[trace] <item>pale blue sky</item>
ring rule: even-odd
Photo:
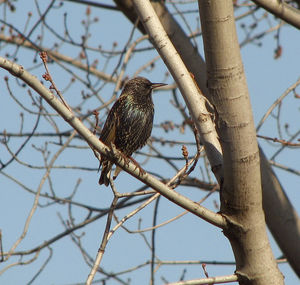
[[[251,44],[244,47],[242,53],[256,124],[272,103],[292,84],[299,78],[300,56],[299,58],[300,42],[299,31],[286,25],[281,30],[280,37],[283,53],[280,59],[274,61],[273,52],[276,47],[274,32],[261,39],[262,47]],[[156,237],[158,256],[161,260],[203,260],[234,261],[229,243],[220,230],[189,214],[177,221],[157,230]],[[8,250],[22,231],[25,221],[33,202],[34,197],[0,174],[1,195],[0,226],[2,233],[4,251]],[[84,262],[78,249],[67,237],[52,245],[53,257],[43,273],[36,280],[33,284],[72,284],[85,281],[90,269]],[[82,182],[74,200],[101,208],[108,207],[112,198],[111,192],[107,189],[99,189],[97,172],[79,171],[75,172],[53,170],[53,183],[57,193],[63,197],[71,193],[79,176]],[[121,229],[115,233],[108,245],[102,263],[105,270],[121,271],[150,259],[150,253],[140,235],[130,235]],[[98,16],[99,22],[93,25],[91,32],[98,37],[92,37],[90,45],[99,45],[109,50],[117,36],[118,40],[118,50],[122,49],[130,34],[131,24],[119,13],[106,10],[93,8],[91,17]],[[32,219],[30,230],[18,250],[27,250],[64,230],[57,213],[67,219],[67,207],[58,205],[54,208],[39,208]],[[84,6],[65,2],[63,8],[53,11],[48,15],[50,24],[59,33],[63,32],[62,14],[67,11],[71,37],[78,41],[82,33],[80,22],[84,15],[85,10]],[[0,276],[0,284],[27,284],[48,257],[48,250],[43,250],[37,261],[29,265],[12,268]],[[19,109],[3,87],[0,92],[2,111],[0,115],[0,128],[9,131],[19,131]],[[172,97],[170,93],[160,92],[153,96],[155,107],[155,123],[170,119],[179,124],[182,120],[178,113],[170,104]],[[93,258],[100,244],[106,219],[102,219],[76,232],[77,235],[85,234],[83,239],[85,247]],[[96,168],[98,165],[91,151],[68,149],[58,160],[56,165],[83,165]],[[13,163],[4,171],[16,177],[35,191],[45,170],[36,172]],[[16,1],[17,12],[8,14],[7,21],[22,30],[28,11],[34,12],[30,28],[37,19],[34,1]],[[290,96],[283,104],[282,122],[288,122],[293,132],[298,129],[300,101]],[[294,206],[300,205],[299,186],[299,177],[275,169]],[[162,197],[159,205],[158,224],[182,212],[183,211]],[[156,278],[157,284],[162,284],[161,277],[174,282],[179,279],[185,266],[166,266],[159,270]],[[152,226],[153,206],[145,209],[125,225],[131,229],[136,229],[139,217],[143,219],[141,228]],[[285,150],[276,161],[299,170],[299,150]],[[130,76],[156,53],[137,54],[130,63],[125,75]],[[116,183],[120,190],[126,192],[134,189],[128,186],[141,184],[122,172]],[[30,147],[21,153],[20,158],[35,165],[44,165],[41,157]],[[233,274],[234,266],[222,266],[207,265],[209,276]],[[191,134],[180,135],[176,132],[166,133],[154,127],[153,135],[169,139],[192,140]],[[135,273],[131,284],[147,284],[149,279],[149,267],[144,267]],[[278,137],[275,120],[269,118],[258,134]],[[68,84],[61,69],[50,64],[50,69],[58,86],[62,89]],[[164,78],[166,68],[160,60],[154,73],[142,74],[155,82]],[[11,76],[10,82],[19,100],[33,110],[26,89],[15,88]],[[298,279],[287,264],[279,266],[285,276],[285,282],[289,285],[297,284]],[[177,191],[199,201],[206,193],[181,186]],[[25,51],[18,54],[18,63],[27,68],[32,66],[32,52]],[[187,267],[186,279],[204,277],[201,266],[196,265]],[[73,104],[81,99],[80,90],[75,86],[65,94],[67,101]],[[77,223],[86,217],[87,211],[74,207],[74,215]],[[163,148],[164,153],[171,155],[180,153],[181,145]],[[113,85],[109,84],[101,91],[101,95],[107,100],[113,92]],[[174,176],[174,171],[165,164],[159,165],[161,172],[168,177]],[[259,139],[267,155],[272,155],[275,149]],[[0,156],[2,161],[6,161],[9,157],[4,147],[0,144]],[[31,131],[33,117],[26,117],[24,130]],[[218,195],[214,195],[203,204],[213,210],[213,200],[218,200]],[[60,51],[74,57],[78,55],[76,50],[64,48]],[[270,236],[275,256],[280,256],[280,252]],[[4,86],[3,77],[9,75],[0,69],[1,86]],[[1,56],[15,48],[7,47],[0,50]],[[57,120],[62,129],[69,130],[65,122]],[[144,168],[157,170],[157,165],[150,163]],[[32,72],[40,78],[43,72],[42,68]],[[48,129],[48,123],[43,121],[38,130],[43,132],[43,126]],[[117,213],[119,218],[128,213],[128,208]],[[107,68],[108,73],[115,67],[116,59]],[[191,26],[199,25],[193,13]],[[84,108],[95,108],[96,100]],[[42,12],[50,1],[45,1],[41,7]],[[243,40],[244,34],[239,28],[239,39]],[[196,38],[197,44],[202,49],[201,38]],[[17,139],[13,150],[17,150],[18,143]],[[143,157],[137,156],[138,161],[143,161]],[[103,59],[99,63],[100,67],[104,65]],[[149,46],[148,41],[140,46]],[[49,191],[47,182],[44,191]],[[45,200],[41,199],[40,204],[46,204]],[[0,7],[0,18],[4,17]],[[134,38],[141,36],[137,31]],[[0,264],[0,270],[7,264]],[[52,41],[51,37],[44,42]],[[169,78],[168,83],[174,82]],[[149,231],[145,236],[150,237]],[[100,277],[96,275],[95,281]]]

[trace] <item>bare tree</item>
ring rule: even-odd
[[[16,201],[6,201],[5,218],[12,227],[2,226],[1,244],[3,276],[33,268],[26,278],[25,284],[39,283],[57,256],[68,257],[64,273],[57,279],[68,284],[81,282],[86,278],[86,284],[111,282],[124,284],[161,283],[158,278],[169,284],[205,284],[235,282],[242,284],[283,284],[283,276],[277,267],[277,262],[288,262],[299,277],[299,258],[300,220],[274,172],[271,165],[299,175],[299,171],[291,165],[285,166],[274,161],[279,153],[290,148],[297,149],[299,130],[292,131],[286,126],[283,135],[282,104],[290,93],[299,98],[296,91],[300,81],[295,81],[270,108],[255,129],[252,111],[240,49],[250,44],[260,46],[268,34],[276,33],[275,58],[280,58],[283,51],[279,36],[286,24],[282,20],[299,29],[299,12],[296,2],[255,2],[278,17],[274,17],[249,1],[202,1],[198,3],[142,1],[114,1],[116,5],[79,1],[34,1],[26,19],[19,2],[5,1],[1,2],[2,18],[0,67],[10,72],[3,72],[5,87],[1,90],[5,95],[3,116],[1,168],[0,172],[4,182],[3,193]],[[112,145],[106,146],[97,138],[110,106],[127,79],[139,74],[170,85],[157,94],[159,117],[147,147],[138,152],[137,157],[140,167],[128,160]],[[165,231],[185,216],[199,224],[203,218],[211,228],[220,228],[229,240],[235,261],[226,261],[219,255],[210,260],[203,260],[203,255],[183,260],[162,260],[164,246],[157,246],[163,232],[165,240],[172,240],[174,233]],[[111,192],[97,185],[98,154],[104,154],[136,179],[125,173],[110,183]],[[273,141],[277,149],[269,161],[257,143],[257,132],[266,122],[270,113],[275,118],[279,139],[273,130],[270,136],[260,135],[266,142]],[[196,238],[194,246],[189,245],[188,231],[197,236],[204,233],[181,221],[174,234],[185,238],[184,246],[177,246],[177,250],[202,247],[206,241]],[[276,261],[267,237],[266,223],[284,256]],[[211,274],[207,264],[224,265],[233,265],[232,269],[220,274]],[[187,274],[186,270],[201,264],[205,278],[197,274]],[[239,22],[245,36],[238,41],[235,24]],[[198,46],[199,38],[203,38],[205,58],[201,57]],[[138,237],[145,242],[127,249],[127,245]],[[85,18],[78,21],[78,15],[71,8],[83,9]],[[19,22],[10,20],[14,12],[23,15]],[[101,16],[114,15],[106,20],[93,16],[96,10]],[[69,277],[67,271],[74,272],[74,267],[85,269]],[[124,27],[127,17],[132,23],[131,30]],[[70,266],[76,253],[78,264]],[[105,263],[105,258],[113,258],[113,262]],[[139,257],[146,247],[149,252]],[[59,249],[61,242],[65,242],[65,248]],[[197,188],[205,194],[200,198]],[[170,272],[166,265],[174,265]],[[165,98],[170,93],[172,100]],[[144,213],[151,213],[152,219]],[[140,272],[150,272],[148,276]]]

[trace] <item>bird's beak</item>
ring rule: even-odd
[[[151,89],[155,89],[160,87],[168,85],[169,84],[161,83],[153,83],[152,82]]]

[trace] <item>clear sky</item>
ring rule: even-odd
[[[256,125],[270,106],[291,85],[299,78],[300,59],[299,55],[300,45],[299,31],[285,24],[280,31],[279,38],[283,51],[282,56],[274,61],[274,51],[276,47],[275,32],[269,34],[251,44],[246,45],[241,49]],[[220,230],[191,215],[187,214],[178,220],[156,231],[156,243],[158,259],[165,260],[234,261],[229,243]],[[28,284],[53,251],[53,256],[43,272],[32,284],[78,284],[85,281],[90,269],[86,264],[77,246],[66,236],[47,250],[43,250],[37,260],[31,264],[10,268],[0,276],[0,284]],[[63,197],[70,195],[75,187],[77,179],[81,178],[79,189],[75,196],[74,201],[100,208],[108,208],[113,197],[109,189],[99,189],[97,169],[98,164],[92,152],[86,149],[81,150],[70,148],[58,159],[55,165],[83,165],[96,171],[68,170],[53,170],[53,186],[58,196]],[[33,196],[3,175],[0,175],[0,228],[2,232],[3,251],[7,251],[21,234],[33,202]],[[142,235],[130,234],[120,228],[109,242],[102,263],[104,270],[118,272],[147,261],[151,257]],[[102,9],[92,8],[91,18],[98,17],[99,21],[91,26],[89,44],[96,47],[100,44],[103,49],[110,50],[114,42],[118,43],[116,50],[122,50],[129,37],[132,27],[131,23],[120,13]],[[61,205],[46,207],[48,200],[41,198],[39,207],[33,217],[28,234],[16,250],[27,250],[64,231],[64,227],[59,217],[68,220],[68,207]],[[18,132],[20,128],[20,108],[8,94],[3,78],[8,75],[12,90],[23,105],[32,110],[36,110],[32,105],[26,88],[19,88],[9,74],[0,69],[1,102],[0,123],[0,131]],[[85,6],[65,1],[63,7],[53,9],[46,19],[50,26],[59,34],[63,35],[63,13],[67,15],[67,24],[73,40],[79,41],[84,31],[81,21],[85,16]],[[22,31],[25,29],[28,12],[33,12],[27,30],[27,34],[38,19],[37,10],[33,0],[15,2],[16,12],[5,14],[0,4],[0,19],[7,17],[7,21]],[[168,120],[180,124],[183,120],[170,102],[173,98],[170,92],[157,92],[153,97],[155,108],[155,124]],[[75,232],[80,236],[85,248],[92,258],[96,256],[105,224],[105,218]],[[174,283],[183,273],[183,269],[188,268],[184,279],[205,277],[200,266],[164,266],[157,271],[156,284],[163,284],[162,278]],[[45,171],[35,171],[15,163],[5,169],[5,173],[14,176],[35,192]],[[295,133],[298,129],[300,99],[295,99],[291,93],[282,105],[280,123],[289,123],[289,133]],[[285,171],[275,169],[290,199],[299,212],[300,199],[299,192],[299,176],[292,175]],[[42,141],[34,140],[34,144],[20,153],[20,159],[34,165],[43,165],[42,155],[36,149],[44,146]],[[163,198],[159,202],[158,224],[181,213],[182,209]],[[135,71],[156,56],[156,51],[134,55],[125,72],[128,77],[134,76]],[[36,66],[31,72],[42,79],[43,68],[38,66],[39,62],[33,63],[32,51],[22,50],[18,52],[18,63],[29,69]],[[125,224],[131,230],[137,229],[139,218],[142,218],[141,228],[146,228],[152,225],[153,206],[145,209],[134,218]],[[277,162],[299,170],[299,150],[290,149],[284,151],[276,158]],[[164,80],[168,83],[173,83],[172,77],[165,80],[166,67],[160,59],[154,69],[141,73],[154,82]],[[191,133],[180,134],[177,130],[167,133],[155,126],[152,136],[187,141],[192,141]],[[69,80],[64,70],[56,65],[49,65],[55,81],[61,90],[68,86]],[[135,181],[125,173],[121,173],[116,184],[120,191],[129,192],[141,183]],[[74,84],[64,95],[66,99],[73,107],[81,101],[82,84]],[[165,163],[158,164],[156,160],[145,165],[146,169],[158,171],[171,178],[176,172]],[[261,135],[279,137],[275,120],[270,117],[258,133]],[[223,266],[207,265],[209,276],[233,274],[234,266]],[[143,267],[134,274],[130,284],[146,284],[149,279],[149,267]],[[279,266],[285,277],[286,284],[292,285],[300,281],[286,263]],[[207,193],[187,187],[181,187],[176,190],[195,200],[199,200]],[[48,28],[38,29],[30,39],[35,40],[37,33],[43,33],[45,37],[43,45],[49,47],[53,44],[53,36],[49,35]],[[88,214],[88,210],[73,206],[71,210],[77,223],[83,221]],[[270,14],[267,19],[261,21],[258,27],[251,32],[251,36],[268,29],[268,23],[276,23]],[[181,155],[181,144],[173,147],[167,146],[158,149],[171,156]],[[277,149],[274,145],[258,139],[269,158]],[[30,131],[37,116],[25,114],[24,131]],[[248,25],[254,20],[251,18],[237,23],[240,43],[245,39],[245,30],[240,26],[242,22]],[[107,101],[113,93],[114,84],[109,84],[99,91]],[[187,16],[193,31],[200,24],[194,12]],[[0,55],[5,56],[7,52],[12,53],[17,48],[0,43]],[[59,51],[71,57],[77,57],[79,48],[71,49],[64,47]],[[214,201],[219,201],[217,193],[207,200],[203,205],[214,210]],[[0,158],[4,163],[10,157],[4,146],[0,144]],[[91,100],[82,108],[86,111],[98,107],[99,101]],[[118,58],[110,60],[105,70],[109,74],[115,68]],[[270,235],[274,257],[279,257],[281,253]],[[61,130],[70,130],[69,126],[62,120],[55,118]],[[43,119],[37,132],[46,131],[50,124]],[[10,145],[15,152],[23,139],[16,140]],[[50,1],[38,1],[42,12],[47,7]],[[105,68],[105,58],[99,55],[99,69]],[[120,219],[133,208],[128,208],[117,212]],[[203,55],[201,38],[197,36],[196,40],[199,50]],[[183,6],[184,10],[197,9],[197,4]],[[54,152],[58,150],[58,146],[50,143],[48,148]],[[44,187],[43,193],[50,192],[48,180]],[[146,41],[137,47],[148,47],[150,43]],[[90,54],[90,59],[97,59],[97,52]],[[152,234],[148,231],[145,236],[149,241]],[[141,162],[146,158],[138,155],[137,160]],[[133,38],[141,37],[139,32],[135,32]],[[76,141],[77,145],[86,146],[86,143]],[[282,130],[283,138],[288,139],[286,132]],[[100,114],[101,119],[105,118],[105,111]],[[0,263],[0,270],[8,265]],[[85,76],[78,70],[77,77]],[[126,281],[130,274],[122,276]],[[182,162],[175,162],[179,166],[183,166]],[[29,256],[25,256],[22,260],[27,261]],[[10,263],[18,261],[14,257]],[[189,152],[194,153],[192,146]],[[147,147],[142,151],[149,151]],[[262,12],[256,14],[262,16]]]

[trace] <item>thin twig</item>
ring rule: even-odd
[[[103,256],[109,237],[111,223],[113,215],[113,213],[116,207],[118,199],[119,199],[116,195],[113,200],[109,211],[108,214],[106,225],[102,240],[98,253],[91,271],[87,278],[86,285],[91,285],[95,275],[97,271]]]
[[[72,110],[65,100],[64,99],[61,93],[57,87],[49,71],[47,62],[48,56],[47,57],[47,52],[44,51],[40,53],[40,58],[41,58],[43,63],[46,70],[46,72],[43,76],[43,78],[51,83],[50,89],[54,89],[61,100],[65,106],[66,108],[67,106],[68,110],[72,112]]]

